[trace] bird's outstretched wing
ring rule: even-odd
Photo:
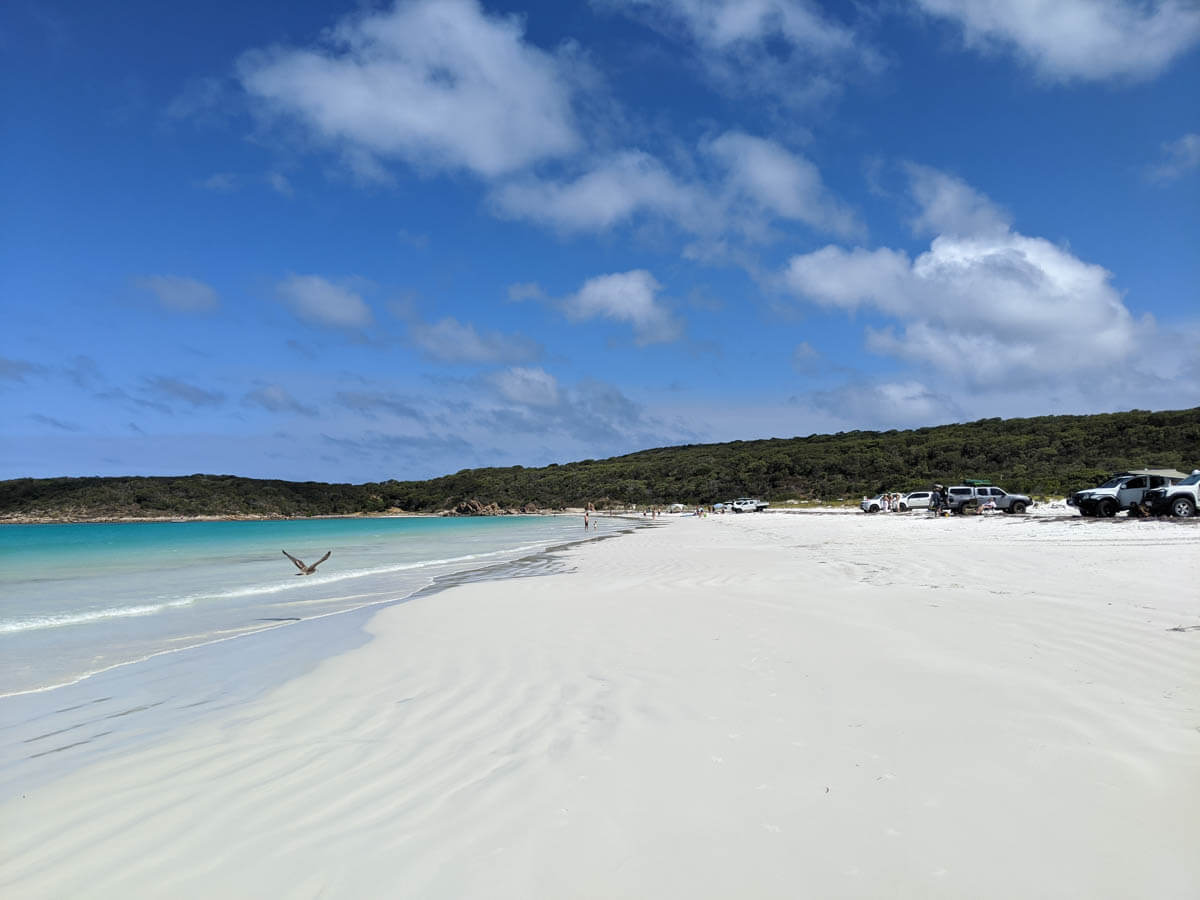
[[[305,571],[307,567],[303,562],[290,554],[285,550],[280,551],[290,560],[292,561],[301,572]]]
[[[318,560],[310,567],[309,566],[309,571],[313,571],[322,563],[328,559],[331,555],[331,551],[327,551],[327,553]]]

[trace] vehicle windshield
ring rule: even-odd
[[[1200,472],[1193,474],[1179,482],[1180,485],[1191,485],[1200,483]]]
[[[1124,483],[1130,476],[1118,476],[1110,479],[1098,487],[1101,488],[1113,488],[1118,487]]]

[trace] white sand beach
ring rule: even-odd
[[[662,520],[663,525],[567,549],[564,573],[459,586],[378,612],[370,623],[373,640],[262,696],[27,791],[1,805],[0,892],[7,897],[813,898],[1195,898],[1200,889],[1200,529],[1190,523],[999,516],[961,517],[770,514]]]

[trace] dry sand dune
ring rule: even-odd
[[[1192,898],[1200,890],[1200,630],[1169,631],[1200,625],[1200,529],[1175,523],[979,518],[762,515],[687,519],[567,550],[562,573],[461,586],[380,612],[371,622],[374,640],[238,710],[49,784],[5,805],[0,887],[6,896],[339,897],[635,897]]]

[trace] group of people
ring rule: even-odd
[[[883,494],[880,500],[882,511],[900,511],[902,495],[899,492]]]

